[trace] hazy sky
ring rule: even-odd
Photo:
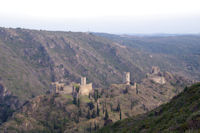
[[[58,30],[67,31],[90,31],[97,32],[120,33],[200,33],[200,0],[1,0],[0,15],[0,27],[18,27],[34,29]]]

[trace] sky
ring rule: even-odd
[[[162,33],[179,34],[196,33],[200,33],[200,0],[0,0],[0,27],[10,27],[14,28],[18,27],[32,29],[52,30],[61,31],[101,32],[121,34],[143,34]]]

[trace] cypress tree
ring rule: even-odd
[[[77,103],[78,109],[80,106],[80,98],[78,98]]]
[[[119,102],[116,109],[117,113],[118,112],[121,110]]]
[[[98,104],[97,105],[97,116],[100,116],[100,110]]]
[[[77,100],[75,96],[73,98],[73,104],[77,105],[75,104],[77,104]]]
[[[120,121],[122,118],[121,109],[120,112]]]
[[[93,110],[92,114],[92,118],[95,118],[96,116],[95,110]]]
[[[89,109],[86,117],[88,118],[86,119],[90,119],[91,118]]]
[[[104,120],[108,120],[109,119],[109,115],[107,109],[106,110]]]
[[[80,108],[78,114],[80,116],[82,116],[82,110]]]

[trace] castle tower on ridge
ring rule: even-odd
[[[81,81],[79,93],[82,95],[89,95],[89,94],[92,90],[92,83],[87,84],[86,81],[86,77],[81,77]]]
[[[125,84],[130,85],[130,72],[124,72],[123,77],[123,83]]]
[[[86,77],[81,77],[81,85],[86,85]]]

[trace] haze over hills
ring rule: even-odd
[[[108,38],[119,43],[141,51],[148,53],[151,58],[155,60],[162,60],[165,61],[165,66],[162,66],[162,64],[158,64],[162,61],[159,61],[157,64],[162,68],[160,69],[164,69],[168,71],[179,72],[187,77],[188,76],[190,76],[190,78],[195,78],[199,81],[199,70],[200,66],[199,62],[200,56],[199,57],[200,49],[199,43],[200,35],[196,34],[192,35],[184,35],[162,36],[143,36],[121,35],[116,35],[108,34],[96,33],[96,35]]]
[[[35,131],[54,131],[59,132],[68,129],[68,125],[71,131],[76,132],[86,130],[83,128],[79,129],[79,124],[83,126],[85,125],[90,126],[90,122],[94,120],[99,120],[99,126],[103,126],[104,122],[105,112],[109,113],[111,121],[119,120],[119,112],[125,118],[149,111],[162,104],[167,102],[174,96],[181,92],[185,86],[190,84],[195,80],[199,80],[200,76],[200,38],[198,35],[164,36],[151,37],[125,36],[100,33],[67,32],[34,30],[24,29],[19,28],[15,29],[11,28],[0,28],[0,117],[0,124],[3,124],[2,128],[18,129],[23,131],[29,129]],[[83,97],[83,101],[82,105],[83,113],[80,118],[80,123],[77,125],[77,117],[71,118],[70,114],[79,109],[73,102],[73,97],[70,95],[63,95],[45,94],[52,91],[53,88],[52,83],[57,82],[68,84],[80,82],[81,76],[86,76],[89,82],[93,82],[93,88],[97,89],[100,93],[99,98],[100,103],[99,108],[101,108],[103,113],[99,116],[92,119],[87,118],[88,109],[91,101],[95,108],[88,110],[92,114],[97,107],[97,101],[95,101],[95,94],[92,92],[91,98]],[[131,83],[138,83],[134,89],[125,85],[121,85],[124,72],[131,72]],[[60,120],[55,120],[56,117],[63,118],[62,115],[67,115],[66,120],[63,119],[59,125],[55,125]],[[154,65],[161,69],[154,75],[151,70]],[[121,111],[114,111],[121,100]],[[159,79],[164,79],[164,85]],[[45,116],[52,113],[50,118]],[[72,116],[79,116],[77,112]],[[28,124],[25,130],[23,126]],[[135,106],[130,109],[131,105]]]

